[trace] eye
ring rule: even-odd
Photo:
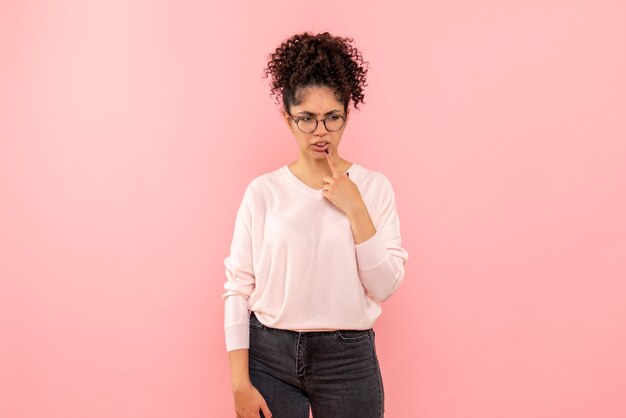
[[[335,115],[331,115],[333,116],[329,117],[333,120],[335,120],[339,119],[339,116]]]
[[[305,120],[306,121],[312,119],[309,117],[303,117],[299,119],[301,120]]]

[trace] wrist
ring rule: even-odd
[[[232,392],[236,392],[249,387],[251,386],[251,382],[250,379],[243,378],[241,379],[232,381]]]
[[[367,214],[369,217],[369,213],[365,204],[361,203],[348,210],[346,214],[348,218],[353,219],[361,217]]]

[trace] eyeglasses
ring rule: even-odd
[[[317,128],[319,121],[315,118],[307,116],[298,118],[294,118],[290,113],[286,113],[290,116],[290,118],[296,122],[296,124],[301,131],[305,133],[310,133],[314,132]],[[327,130],[332,132],[340,130],[343,126],[345,122],[346,117],[342,115],[331,115],[323,120],[324,125]]]

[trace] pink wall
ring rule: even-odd
[[[619,1],[522,1],[334,2],[221,2],[209,7],[208,2],[103,0],[87,2],[3,0],[0,13],[0,416],[13,418],[234,417],[223,331],[223,260],[228,251],[237,207],[248,179],[297,158],[297,148],[281,120],[262,73],[268,53],[290,34],[305,30],[351,36],[370,64],[365,102],[343,137],[340,153],[347,158],[388,175],[396,190],[404,242],[411,255],[402,289],[387,302],[375,328],[386,393],[386,417],[455,418],[617,418],[626,416],[626,326],[626,101],[626,3]]]

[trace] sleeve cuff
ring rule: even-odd
[[[377,267],[384,263],[389,257],[385,244],[382,239],[381,233],[378,231],[371,237],[365,241],[355,245],[358,267],[359,270],[369,270]]]
[[[225,334],[226,346],[227,352],[232,351],[238,349],[249,349],[249,324],[238,324],[229,327],[225,329]]]

